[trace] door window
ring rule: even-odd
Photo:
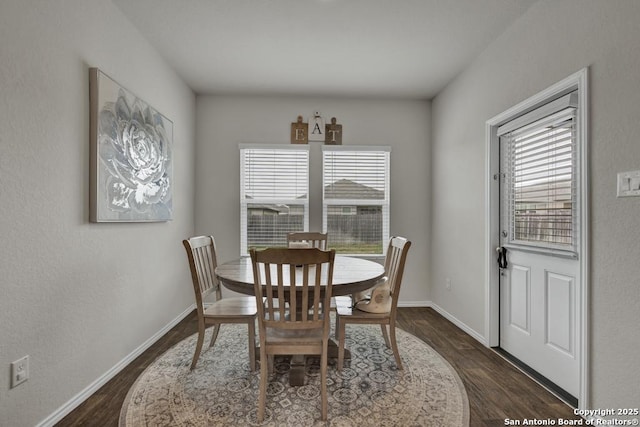
[[[573,256],[577,254],[578,206],[577,172],[578,158],[576,139],[576,116],[577,94],[573,93],[552,102],[501,127],[498,131],[501,139],[501,150],[507,150],[502,157],[503,185],[502,197],[504,197],[502,231],[505,243],[524,247],[565,252]]]

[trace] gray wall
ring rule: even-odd
[[[193,299],[186,258],[180,241],[194,229],[193,183],[195,96],[110,1],[96,0],[41,1],[3,0],[0,4],[0,419],[0,426],[33,426],[48,417],[190,307]],[[174,221],[166,223],[132,224],[89,224],[89,66],[98,67],[156,108],[174,122]],[[14,389],[9,390],[9,362],[29,354],[31,379]]]
[[[300,115],[306,118],[319,110],[327,121],[335,115],[338,123],[343,125],[343,145],[391,145],[391,217],[390,234],[406,236],[413,242],[408,258],[400,300],[407,305],[425,305],[428,301],[429,250],[430,128],[430,103],[425,101],[375,100],[312,98],[208,96],[197,96],[196,137],[197,141],[196,178],[196,229],[198,233],[212,233],[216,238],[220,262],[240,256],[239,143],[290,143],[290,125]],[[310,142],[310,230],[320,230],[322,226],[321,211],[322,161],[321,142]]]
[[[638,224],[640,198],[617,199],[615,191],[616,172],[640,169],[639,117],[640,91],[638,84],[640,65],[640,2],[633,0],[600,1],[570,0],[555,0],[538,2],[482,54],[434,100],[432,113],[433,133],[433,180],[431,274],[432,298],[438,305],[482,336],[486,336],[484,329],[484,229],[486,221],[484,203],[485,121],[586,66],[590,72],[590,137],[591,255],[590,312],[591,408],[637,407],[640,400],[640,328],[640,285],[640,228]],[[445,277],[452,277],[452,291],[445,290]]]
[[[401,298],[406,305],[432,301],[479,336],[484,336],[484,129],[485,121],[587,65],[590,69],[591,233],[591,316],[592,408],[638,406],[640,341],[639,232],[637,225],[640,199],[615,199],[615,173],[640,168],[638,71],[640,67],[640,1],[555,0],[538,2],[432,102],[393,100],[208,96],[196,98],[111,2],[99,0],[38,1],[5,0],[0,3],[0,319],[0,415],[3,425],[31,426],[53,414],[178,317],[192,302],[181,239],[195,232],[216,235],[222,261],[239,255],[239,142],[287,143],[292,120],[317,110],[344,125],[344,144],[391,145],[392,232],[413,239]],[[174,221],[154,224],[92,224],[88,222],[89,131],[88,68],[95,65],[150,103],[174,122]],[[31,355],[31,380],[9,391],[9,363],[26,354]],[[321,177],[320,145],[312,142],[311,180],[319,184]],[[312,211],[320,212],[320,184],[312,186]],[[311,228],[320,228],[320,216],[311,217]],[[445,290],[445,277],[452,278],[452,291]]]

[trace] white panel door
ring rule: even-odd
[[[515,125],[506,125],[500,139],[500,250],[506,251],[500,270],[500,347],[576,398],[580,391],[580,314],[578,310],[581,290],[579,252],[579,192],[576,134],[575,92],[550,103],[540,114],[534,111],[514,121]],[[529,121],[525,119],[536,116]]]
[[[578,324],[578,316],[576,303],[579,266],[576,260],[553,257],[511,249],[507,251],[508,267],[502,271],[500,283],[501,318],[500,333],[500,347],[575,397],[579,393]]]

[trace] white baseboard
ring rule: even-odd
[[[455,325],[471,336],[482,344],[488,347],[486,339],[480,334],[452,315],[441,307],[431,301],[398,301],[398,307],[429,307],[433,309]]]
[[[58,422],[92,395],[147,349],[187,316],[195,309],[195,304],[194,303],[132,352],[79,393],[38,424],[36,427],[51,427]]]
[[[429,301],[398,301],[398,307],[431,307],[433,302]]]
[[[448,320],[468,334],[486,347],[489,347],[488,343],[485,337],[467,325],[445,310],[441,307],[434,303],[432,303],[431,307],[440,314]]]

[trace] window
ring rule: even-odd
[[[263,144],[258,145],[240,144],[241,178],[240,192],[241,210],[241,254],[247,256],[249,249],[277,246],[286,246],[286,237],[289,232],[308,230],[309,204],[308,198],[309,182],[309,153],[308,146],[275,145],[271,146]]]
[[[359,147],[323,146],[323,228],[328,234],[328,247],[335,249],[337,253],[358,255],[384,255],[389,237],[389,179],[390,149],[386,147]]]
[[[503,216],[507,222],[504,229],[508,231],[510,243],[520,245],[574,252],[577,247],[577,175],[576,120],[577,93],[572,93],[548,104],[499,129],[506,152],[504,169],[506,188],[505,194],[507,206]]]

